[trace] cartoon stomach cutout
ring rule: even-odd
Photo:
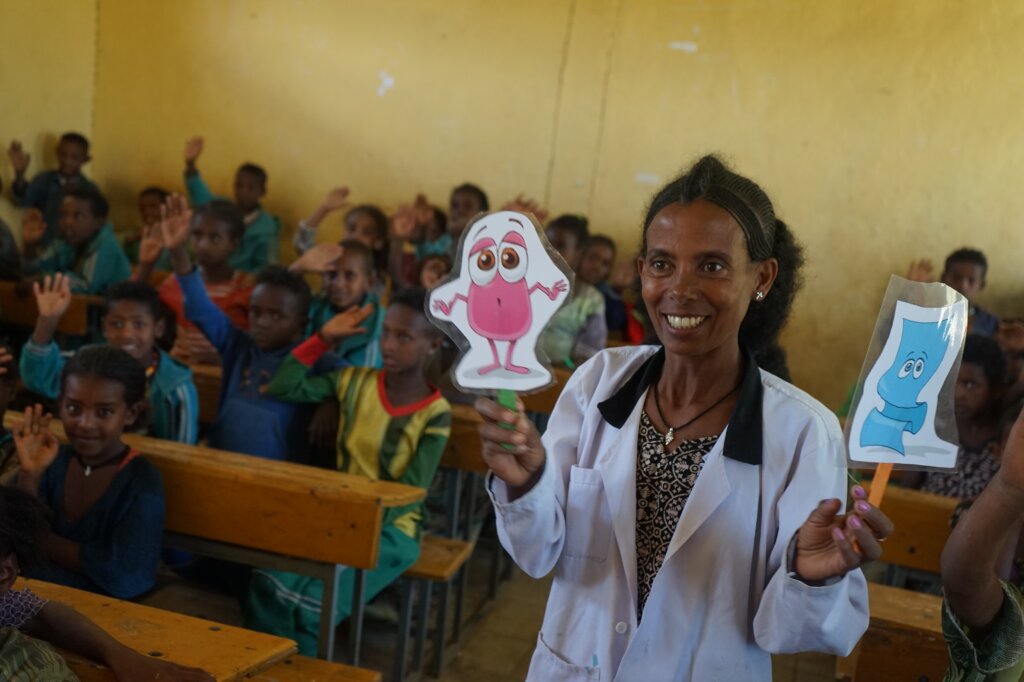
[[[550,370],[538,355],[537,342],[540,332],[568,297],[572,272],[547,243],[543,233],[530,217],[516,212],[505,211],[478,217],[464,232],[460,242],[456,268],[449,280],[432,291],[428,301],[428,316],[464,349],[453,371],[456,386],[470,390],[508,389],[523,391],[542,388],[552,381]]]

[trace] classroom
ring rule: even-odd
[[[1010,180],[1024,170],[1022,5],[1014,2],[741,0],[431,0],[179,0],[0,0],[7,43],[0,62],[0,680],[714,681],[1024,680],[1024,270],[1023,199]]]

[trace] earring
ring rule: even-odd
[[[755,295],[755,299],[759,302],[764,300],[766,294],[762,291],[757,291]]]

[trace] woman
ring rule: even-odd
[[[480,429],[501,542],[522,569],[538,578],[555,568],[555,578],[530,670],[529,680],[770,680],[770,653],[816,650],[847,654],[868,624],[866,584],[858,566],[881,555],[879,541],[891,533],[891,522],[868,504],[857,486],[855,511],[841,516],[846,475],[842,435],[834,415],[812,398],[756,365],[758,357],[784,368],[776,342],[799,283],[800,249],[761,188],[707,156],[656,195],[647,213],[639,262],[643,298],[661,345],[605,350],[575,372],[559,400],[542,441],[521,410],[514,414],[483,398],[476,405],[487,422]]]

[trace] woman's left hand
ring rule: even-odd
[[[820,581],[843,576],[848,572],[879,558],[882,553],[881,542],[892,534],[894,527],[890,519],[877,508],[868,504],[866,491],[859,485],[853,488],[854,505],[850,512],[840,516],[841,501],[835,498],[821,501],[798,532],[795,563],[792,568],[801,579],[808,581]]]

